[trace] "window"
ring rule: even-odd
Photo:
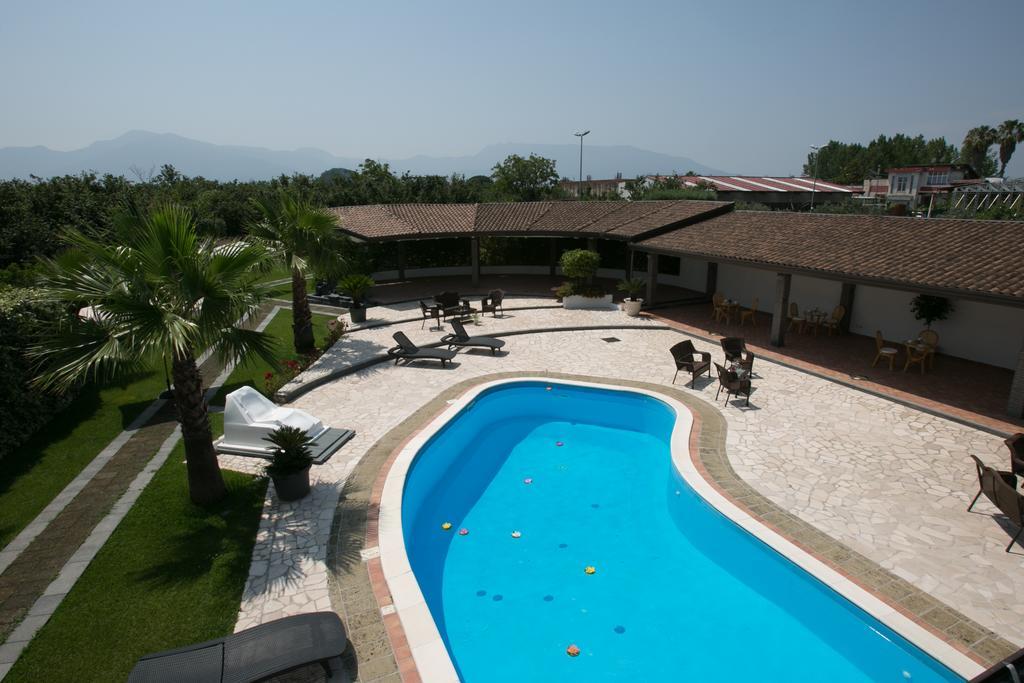
[[[929,171],[927,182],[928,185],[943,185],[948,183],[949,177],[948,171]]]
[[[904,175],[898,175],[894,176],[893,183],[893,187],[892,192],[897,193],[904,193],[907,191],[908,183],[908,176]]]

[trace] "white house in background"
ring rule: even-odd
[[[933,164],[898,167],[888,169],[887,196],[888,203],[905,205],[912,210],[923,203],[928,204],[938,195],[948,195],[956,188],[969,183],[978,177],[971,167],[965,164]]]

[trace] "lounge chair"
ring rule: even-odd
[[[503,347],[506,343],[505,341],[497,338],[484,336],[470,336],[466,330],[462,322],[453,319],[450,323],[455,331],[454,334],[445,335],[440,342],[448,344],[449,349],[457,347],[474,347],[489,348],[494,356],[497,350]]]
[[[409,362],[414,360],[425,359],[439,360],[443,367],[456,356],[456,352],[449,350],[432,348],[428,349],[421,348],[416,345],[401,331],[393,333],[393,337],[399,345],[388,349],[388,355],[395,358],[395,364],[402,360]]]
[[[705,372],[710,376],[711,356],[710,352],[697,352],[691,340],[684,340],[671,347],[670,351],[676,366],[676,372],[673,379],[674,384],[680,370],[688,370],[691,374],[690,388],[693,388],[696,377]]]
[[[321,420],[300,409],[280,407],[271,401],[251,386],[243,386],[227,395],[225,399],[224,422],[224,442],[258,451],[269,451],[268,445],[263,439],[279,428],[285,426],[295,427],[304,431],[310,438],[315,439],[327,431],[328,427],[323,424]]]
[[[727,393],[726,404],[732,395],[746,395],[746,405],[749,406],[749,401],[751,390],[751,381],[748,376],[741,379],[736,372],[727,369],[721,365],[715,363],[719,381],[719,387],[716,393],[716,402],[722,389],[726,389]]]
[[[1011,472],[998,471],[986,465],[978,458],[971,454],[976,466],[980,490],[966,510],[970,511],[983,493],[1011,522],[1020,527],[1004,551],[1009,552],[1014,543],[1018,542],[1024,530],[1024,496],[1016,490],[1016,476]]]
[[[340,657],[349,643],[339,616],[332,612],[319,612],[282,618],[222,638],[177,649],[147,655],[138,660],[128,679],[129,683],[172,683],[183,681],[194,683],[217,683],[228,681],[240,683],[260,681],[310,664],[319,663],[330,680],[349,681],[338,659],[333,668],[330,661]]]

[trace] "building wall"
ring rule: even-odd
[[[939,335],[941,353],[1007,368],[1014,368],[1024,343],[1024,309],[956,299],[951,299],[955,309],[948,320],[936,322],[932,327]],[[925,325],[913,317],[909,307],[915,293],[896,290],[857,285],[850,325],[851,332],[872,337],[876,330],[881,330],[886,341],[899,342],[916,337]],[[717,290],[749,309],[755,297],[759,298],[759,310],[771,312],[774,302],[776,274],[768,271],[720,263]],[[801,276],[792,276],[790,301],[797,303],[801,311],[812,308],[830,311],[840,302],[841,282]]]
[[[936,322],[932,327],[940,336],[940,352],[1005,368],[1015,368],[1019,352],[1024,344],[1024,309],[1020,309],[952,298],[954,309],[948,320]],[[873,336],[876,330],[881,330],[886,340],[899,342],[915,337],[925,327],[922,322],[915,320],[910,310],[910,302],[915,297],[914,293],[858,285],[855,296],[854,315],[851,321],[851,332]]]

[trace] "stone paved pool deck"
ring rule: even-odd
[[[409,649],[390,639],[386,626],[398,620],[381,604],[379,565],[365,536],[373,531],[373,487],[389,454],[456,395],[488,377],[537,374],[588,378],[609,383],[637,383],[675,396],[698,412],[710,440],[715,433],[722,443],[699,451],[706,472],[725,494],[795,542],[986,663],[999,659],[1024,641],[1024,560],[1024,551],[1002,552],[1009,536],[983,500],[972,514],[964,510],[978,488],[968,452],[1004,467],[1005,446],[992,434],[797,369],[758,360],[751,406],[714,400],[716,382],[701,378],[694,389],[671,382],[674,369],[666,349],[685,335],[614,311],[602,312],[537,309],[513,311],[505,318],[484,318],[475,334],[579,325],[640,325],[636,330],[554,332],[508,337],[507,355],[460,353],[455,366],[377,364],[314,389],[293,403],[333,425],[354,428],[358,435],[326,464],[313,468],[314,494],[298,503],[280,504],[269,492],[237,629],[289,614],[332,607],[346,619],[355,649],[347,660],[363,681],[416,680]],[[337,353],[324,355],[323,363],[345,364],[357,353],[387,349],[393,330],[402,328],[417,344],[436,341],[441,332],[421,330],[418,322],[349,333]],[[695,337],[695,345],[720,360],[720,347]],[[252,460],[224,457],[224,465],[252,470]],[[389,312],[398,321],[408,313],[397,310]],[[610,335],[622,340],[614,344],[601,340]]]

